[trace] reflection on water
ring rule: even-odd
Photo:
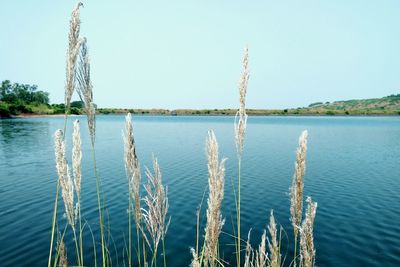
[[[0,152],[3,157],[10,157],[10,154],[14,155],[14,153],[21,154],[26,153],[30,153],[34,149],[41,149],[37,147],[43,143],[43,139],[47,139],[51,135],[49,131],[49,122],[37,120],[33,121],[17,119],[4,119],[0,121]]]

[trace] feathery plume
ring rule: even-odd
[[[191,267],[200,267],[201,265],[200,266],[200,261],[198,256],[195,250],[196,249],[191,248],[190,250],[193,258],[191,263],[190,266]]]
[[[254,266],[253,261],[253,249],[251,247],[250,242],[250,238],[251,230],[249,230],[247,242],[246,241],[245,258],[244,267],[250,267]]]
[[[268,239],[268,245],[270,253],[268,258],[269,262],[269,266],[274,267],[280,267],[280,262],[279,245],[277,239],[277,231],[275,219],[273,213],[272,209],[271,211],[270,218],[270,222],[268,228],[269,233],[271,238],[271,240]]]
[[[290,209],[291,215],[291,219],[294,229],[295,237],[297,237],[299,227],[302,219],[303,199],[304,178],[306,163],[307,141],[308,133],[305,129],[302,133],[299,139],[299,146],[297,150],[297,153],[295,165],[295,171],[292,182],[290,195],[291,197],[291,204]]]
[[[62,239],[59,243],[58,249],[59,257],[59,267],[68,267],[67,252],[65,245]]]
[[[83,38],[80,51],[79,58],[79,65],[77,74],[78,86],[77,91],[79,96],[81,100],[84,104],[84,111],[87,116],[88,126],[92,144],[94,144],[95,138],[95,132],[96,128],[95,121],[95,106],[93,100],[93,87],[91,82],[90,71],[90,60],[88,52],[87,43],[87,39]]]
[[[307,204],[307,208],[305,218],[300,229],[300,266],[305,267],[313,267],[315,264],[315,255],[316,253],[314,245],[313,234],[313,228],[316,212],[317,207],[317,203],[312,201],[311,197],[307,197],[306,201],[308,205]]]
[[[210,265],[214,267],[216,259],[218,239],[224,223],[221,213],[221,207],[224,194],[224,180],[225,170],[224,166],[225,158],[219,163],[218,152],[218,144],[215,135],[213,131],[209,131],[206,143],[208,166],[208,172],[209,192],[207,214],[207,224],[205,230],[205,249],[206,261],[209,261]]]
[[[66,149],[65,140],[63,140],[63,134],[61,130],[57,130],[54,137],[55,145],[56,168],[58,173],[61,190],[62,196],[64,203],[65,207],[65,211],[68,222],[74,230],[75,228],[75,218],[76,220],[75,214],[76,210],[74,210],[74,184],[70,175],[70,171],[65,157],[66,153]]]
[[[70,106],[71,99],[75,88],[75,77],[77,56],[82,40],[79,39],[80,27],[80,7],[84,5],[80,2],[78,2],[71,15],[70,26],[70,31],[68,37],[68,48],[67,52],[66,73],[65,100],[65,107],[67,111]]]
[[[249,77],[249,67],[248,48],[246,47],[244,51],[243,61],[242,65],[243,65],[242,75],[239,83],[240,107],[237,113],[236,113],[234,126],[235,130],[235,137],[237,153],[238,157],[241,157],[243,151],[244,145],[245,132],[247,123],[247,116],[245,106],[245,102],[246,96]]]
[[[258,249],[256,252],[256,258],[255,256],[256,263],[256,267],[262,267],[266,266],[267,260],[266,242],[266,232],[265,229],[261,237],[261,241]]]
[[[73,140],[72,156],[73,160],[72,161],[73,173],[75,189],[77,195],[78,201],[80,200],[81,192],[81,165],[82,155],[81,146],[80,125],[79,120],[75,120],[73,124]]]
[[[159,241],[164,239],[167,232],[170,220],[166,223],[167,214],[169,206],[168,202],[167,191],[162,184],[162,180],[160,168],[156,158],[153,158],[153,163],[154,175],[146,168],[146,174],[148,178],[148,182],[145,186],[145,190],[147,194],[144,199],[144,201],[148,209],[142,208],[142,214],[144,222],[146,228],[149,233],[153,243],[153,251],[156,252],[159,244]],[[149,239],[144,235],[145,238],[149,245]]]
[[[140,194],[140,168],[138,159],[136,153],[135,143],[134,139],[132,122],[131,113],[127,113],[125,120],[124,144],[124,151],[125,167],[127,178],[128,176],[130,195],[134,202],[134,208],[135,220],[136,224],[139,224],[141,220]]]

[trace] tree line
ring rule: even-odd
[[[1,82],[0,91],[0,101],[5,102],[11,104],[49,104],[49,93],[39,90],[37,85],[22,84],[16,83],[12,84],[9,80],[5,80]]]
[[[26,113],[43,114],[61,114],[65,113],[65,104],[50,104],[49,93],[38,89],[37,85],[24,84],[18,83],[13,83],[9,80],[5,80],[1,82],[0,89],[0,117],[8,117],[15,115]],[[82,101],[72,101],[71,105],[70,114],[82,114]]]

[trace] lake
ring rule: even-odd
[[[304,195],[311,196],[318,204],[314,233],[316,248],[316,266],[400,266],[400,117],[249,117],[242,166],[242,236],[246,237],[251,228],[252,245],[257,247],[263,230],[267,226],[270,210],[273,209],[277,220],[285,230],[282,239],[282,256],[287,258],[284,265],[289,266],[293,253],[289,206],[289,189],[294,170],[295,154],[299,136],[305,128],[309,133]],[[206,117],[132,116],[136,145],[142,171],[151,166],[152,155],[158,158],[164,182],[168,187],[171,222],[166,239],[166,258],[169,266],[188,266],[191,260],[190,247],[195,247],[196,235],[196,212],[208,184],[205,151],[205,141],[209,128],[214,130],[220,146],[220,155],[229,158],[226,162],[225,193],[222,212],[226,221],[220,241],[222,257],[233,260],[234,240],[228,235],[233,233],[232,222],[235,217],[235,206],[231,181],[236,184],[237,164],[234,134],[233,117]],[[54,156],[53,135],[56,129],[64,127],[63,117],[0,119],[0,266],[46,266],[50,240],[51,219],[57,179]],[[107,209],[106,220],[111,235],[109,248],[113,258],[113,266],[126,266],[125,250],[128,224],[127,216],[128,192],[124,166],[122,133],[124,125],[124,115],[97,116],[97,130],[96,149],[98,168]],[[97,238],[98,225],[96,192],[86,119],[82,116],[68,118],[67,145],[70,156],[71,146],[71,126],[74,119],[81,119],[83,145],[82,214]],[[85,232],[85,264],[93,266],[92,236],[87,226]],[[63,203],[60,197],[58,220],[61,232],[67,220],[63,216]],[[201,234],[204,234],[206,197],[202,206]],[[74,248],[71,242],[67,242],[69,259],[74,263]],[[146,180],[142,174],[142,183]]]

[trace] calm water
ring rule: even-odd
[[[315,238],[318,266],[400,266],[400,118],[394,117],[376,118],[366,117],[249,117],[243,162],[242,215],[242,235],[247,236],[248,229],[252,228],[252,240],[255,246],[262,231],[266,226],[269,213],[272,208],[278,221],[286,230],[288,235],[282,238],[283,245],[282,254],[290,258],[292,254],[292,230],[290,223],[288,190],[293,172],[298,137],[303,129],[309,129],[309,145],[305,189],[305,195],[311,195],[318,205],[315,229]],[[53,134],[56,129],[63,127],[63,117],[0,120],[0,266],[46,266],[50,236],[52,206],[55,196],[56,180],[53,146]],[[221,154],[228,158],[223,214],[226,219],[225,232],[232,233],[232,219],[235,215],[231,179],[235,180],[237,172],[232,117],[148,117],[133,117],[138,155],[143,166],[151,166],[152,152],[159,159],[164,181],[167,186],[170,203],[171,224],[166,241],[168,266],[188,266],[190,259],[189,248],[195,246],[196,228],[196,210],[200,203],[207,184],[207,173],[204,147],[207,130],[215,130],[220,146]],[[124,170],[122,133],[124,116],[99,116],[97,122],[97,150],[98,164],[108,210],[107,216],[111,233],[110,248],[114,261],[113,266],[122,266],[127,262],[123,254],[127,232],[127,181]],[[85,118],[81,117],[83,134],[83,186],[82,213],[94,232],[94,237],[98,236],[96,193]],[[221,247],[229,248],[221,252],[226,259],[232,258],[233,241],[228,234],[222,234]],[[86,228],[85,237],[87,265],[93,265],[93,254],[90,231]],[[63,205],[59,207],[59,227],[62,232],[66,219],[62,217]],[[68,250],[70,261],[74,259],[74,248],[70,245]]]

